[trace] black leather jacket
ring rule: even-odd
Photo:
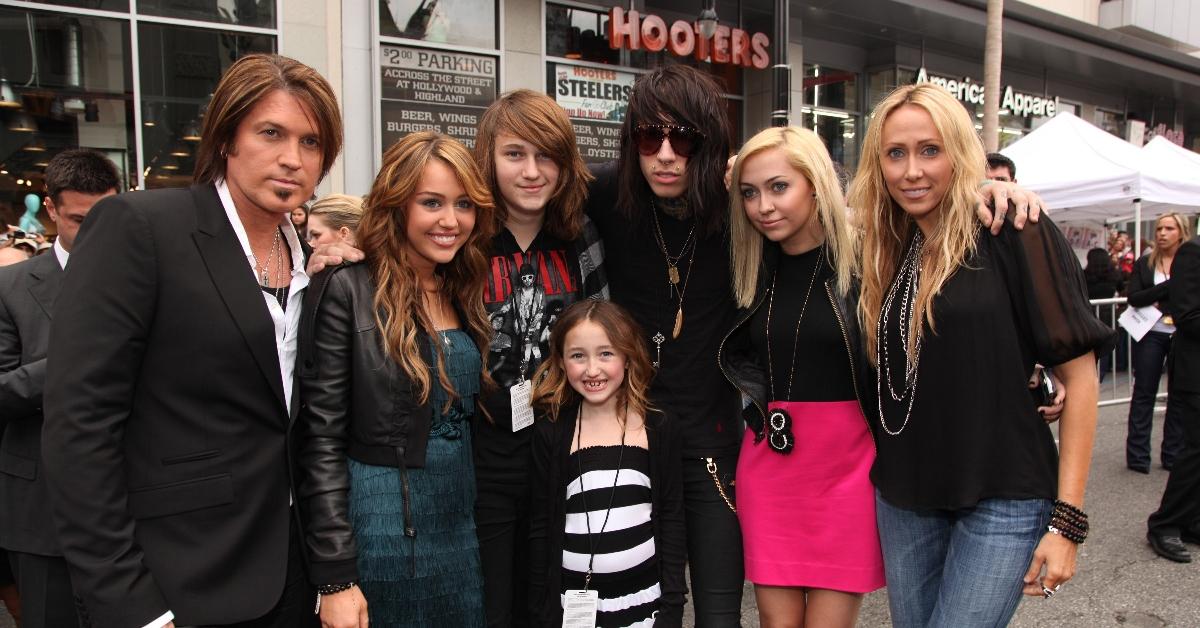
[[[304,521],[311,580],[318,585],[357,581],[357,552],[348,515],[349,476],[346,457],[368,464],[396,467],[400,473],[406,536],[417,534],[409,517],[407,467],[423,467],[431,420],[431,407],[418,402],[413,383],[401,367],[385,354],[374,311],[375,287],[366,264],[336,266],[315,276],[304,298],[298,349],[300,411],[297,419],[298,449],[298,501]],[[428,351],[428,336],[422,332],[417,340],[423,351]],[[432,356],[426,353],[426,363],[432,363]]]
[[[778,244],[764,241],[762,261],[753,303],[749,308],[739,308],[732,328],[726,335],[719,348],[718,362],[726,378],[750,400],[743,412],[743,418],[756,435],[756,442],[764,437],[768,399],[766,370],[751,346],[748,323],[766,299],[768,287],[768,278],[772,276],[782,253]],[[837,295],[834,277],[824,283],[824,292],[832,305],[843,335],[851,366],[854,386],[861,410],[868,421],[877,407],[875,388],[875,370],[867,358],[857,312],[859,292],[859,284],[856,278],[846,296]],[[821,359],[818,355],[808,359]]]

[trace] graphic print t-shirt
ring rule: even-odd
[[[484,303],[493,331],[488,360],[489,371],[499,389],[485,396],[484,403],[492,419],[492,424],[480,421],[481,436],[476,439],[476,466],[493,469],[524,468],[528,456],[529,428],[513,434],[509,389],[513,385],[530,378],[549,353],[550,328],[563,310],[574,302],[593,296],[603,275],[598,269],[603,264],[597,248],[585,249],[582,236],[576,241],[565,241],[541,231],[526,250],[522,250],[509,230],[502,227],[492,241]],[[584,229],[594,229],[589,222]]]

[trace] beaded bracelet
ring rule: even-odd
[[[319,614],[321,605],[321,600],[322,596],[336,594],[350,589],[356,586],[356,582],[352,582],[316,586],[317,597],[314,614]]]
[[[1081,509],[1061,500],[1055,500],[1051,516],[1051,520],[1047,528],[1048,532],[1057,534],[1076,544],[1081,544],[1086,540],[1089,529],[1088,516]]]

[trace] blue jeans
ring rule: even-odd
[[[1006,626],[1015,612],[1021,596],[1023,575],[1029,567],[1035,547],[1045,532],[1053,502],[1043,499],[985,499],[972,508],[957,510],[911,510],[895,507],[877,494],[877,518],[883,553],[891,618],[896,628],[960,628]]]

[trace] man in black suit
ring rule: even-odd
[[[84,622],[103,628],[220,625],[291,628],[310,625],[315,598],[305,578],[292,499],[289,435],[297,407],[293,396],[296,347],[306,250],[288,219],[291,211],[308,199],[341,150],[342,124],[330,85],[310,67],[278,55],[248,55],[225,72],[206,110],[192,188],[133,192],[98,202],[84,225],[62,291],[72,297],[59,302],[50,338],[42,451],[54,518]]]
[[[1169,389],[1168,404],[1182,406],[1183,431],[1183,448],[1172,467],[1159,509],[1150,516],[1148,523],[1148,539],[1153,549],[1162,557],[1178,562],[1190,562],[1192,557],[1183,543],[1200,544],[1200,236],[1182,244],[1176,253],[1171,269],[1169,294],[1176,329],[1169,358]]]
[[[56,223],[58,234],[51,251],[27,261],[0,269],[0,434],[0,546],[8,551],[8,559],[23,602],[23,628],[64,628],[78,625],[70,580],[54,530],[46,494],[45,477],[39,470],[41,455],[42,397],[51,320],[67,264],[80,224],[98,200],[117,193],[121,181],[115,165],[100,153],[85,148],[63,151],[50,160],[45,172],[47,194],[45,202],[51,220]]]

